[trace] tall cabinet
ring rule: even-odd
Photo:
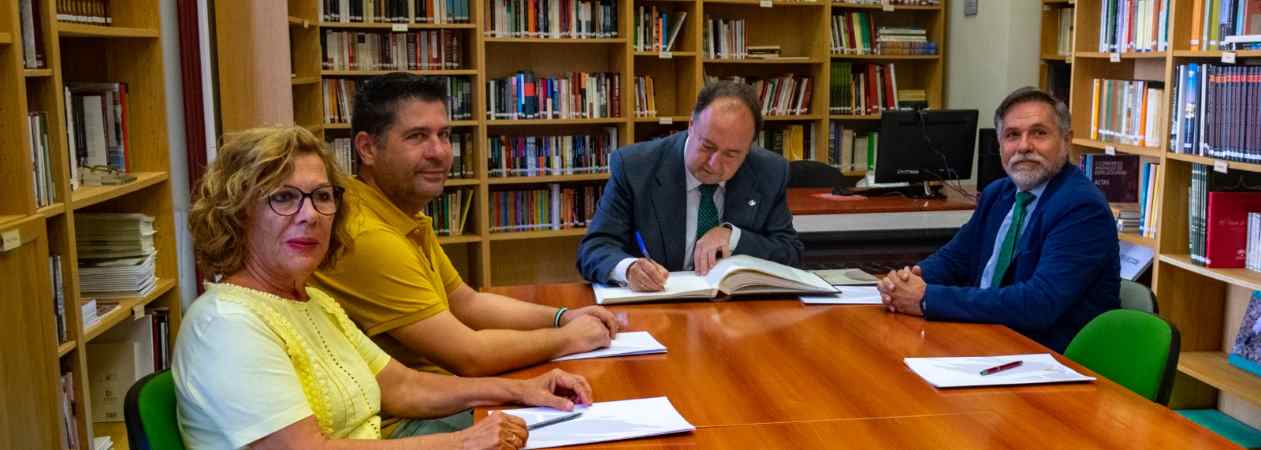
[[[55,0],[35,0],[35,31],[42,40],[43,68],[25,68],[17,1],[0,2],[0,134],[0,287],[0,387],[7,412],[0,421],[0,448],[44,449],[63,448],[65,430],[60,398],[62,374],[68,374],[75,400],[67,421],[78,436],[79,449],[90,449],[92,436],[112,435],[116,448],[127,448],[122,422],[93,423],[88,361],[92,343],[106,332],[150,308],[166,308],[170,311],[172,336],[178,328],[180,302],[175,285],[177,275],[168,152],[158,0],[110,1],[111,25],[94,25],[58,21]],[[76,251],[75,215],[98,212],[141,213],[155,217],[158,284],[147,296],[121,299],[118,307],[85,329],[80,316],[79,266]],[[77,81],[127,83],[130,150],[128,157],[135,180],[123,185],[70,188],[65,84]],[[52,203],[38,208],[27,114],[45,114]],[[64,297],[67,339],[57,340],[54,297],[59,289]],[[61,283],[56,286],[49,256],[60,256]]]

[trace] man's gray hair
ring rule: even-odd
[[[997,133],[1001,135],[1003,128],[1003,119],[1008,111],[1015,105],[1028,102],[1039,102],[1052,106],[1056,115],[1057,125],[1062,136],[1067,137],[1071,130],[1071,118],[1069,109],[1067,104],[1045,92],[1033,87],[1026,86],[1015,90],[1002,101],[994,113],[994,122]]]

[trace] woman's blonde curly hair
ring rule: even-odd
[[[256,128],[224,136],[224,142],[195,192],[195,202],[190,212],[189,223],[197,263],[207,277],[226,276],[241,270],[246,259],[247,245],[247,220],[251,209],[284,183],[292,175],[294,162],[299,155],[314,154],[323,160],[329,181],[334,186],[345,187],[347,178],[319,139],[306,129],[296,126]],[[349,241],[345,225],[349,206],[343,201],[334,215],[328,251],[320,265],[321,269],[331,267],[341,255]]]

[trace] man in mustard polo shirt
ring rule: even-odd
[[[593,306],[570,310],[547,307],[493,294],[477,292],[465,284],[438,243],[430,218],[420,213],[425,205],[441,194],[453,159],[443,86],[439,81],[404,73],[395,73],[372,78],[359,85],[352,118],[353,143],[361,162],[360,176],[348,185],[344,203],[350,207],[348,248],[335,268],[318,271],[312,283],[338,300],[353,320],[388,353],[406,365],[421,370],[470,376],[485,376],[539,363],[556,357],[607,346],[619,327],[613,315],[603,307]]]

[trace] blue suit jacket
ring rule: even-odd
[[[687,132],[679,132],[663,138],[635,144],[615,151],[610,157],[610,175],[596,212],[580,245],[577,266],[585,280],[608,284],[610,272],[624,258],[641,256],[633,232],[640,232],[653,259],[671,271],[682,270],[685,260],[686,198],[685,166],[683,156]],[[799,262],[803,247],[792,225],[792,217],[786,202],[788,164],[781,156],[755,146],[750,151],[743,164],[726,184],[722,220],[741,228],[741,238],[733,251],[794,266]]]
[[[1083,325],[1107,310],[1119,308],[1119,256],[1116,226],[1108,204],[1100,191],[1076,166],[1069,164],[1051,179],[1018,240],[1013,260],[1001,286],[984,289],[978,288],[983,271],[993,251],[998,230],[1014,202],[1016,187],[1010,179],[1005,178],[992,184],[984,191],[973,215],[948,244],[919,264],[928,285],[925,296],[925,317],[929,319],[1003,324],[1061,353]]]

